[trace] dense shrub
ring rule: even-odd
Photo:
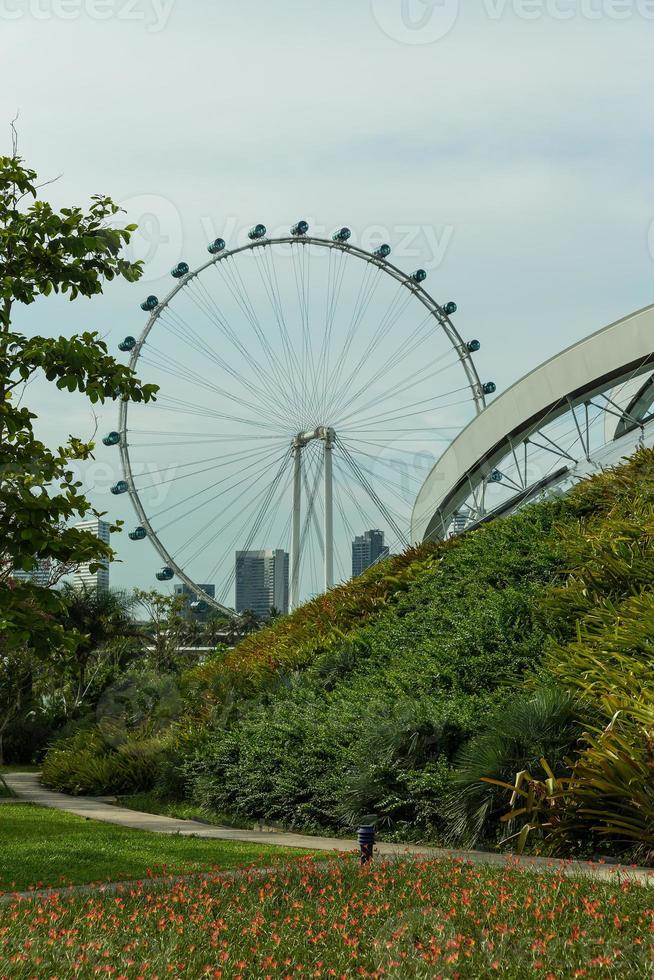
[[[577,519],[557,529],[569,573],[564,582],[546,593],[543,604],[552,635],[542,666],[542,673],[567,689],[579,704],[586,704],[587,725],[565,775],[571,780],[552,800],[557,816],[548,833],[549,844],[562,853],[569,853],[583,842],[598,849],[608,840],[615,851],[640,846],[639,860],[651,860],[654,849],[654,790],[651,777],[654,766],[654,684],[652,680],[654,636],[654,452],[642,449],[625,465],[581,484],[571,496],[567,508]],[[531,820],[532,810],[528,803],[524,820]]]
[[[158,770],[158,763],[163,747],[159,737],[144,737],[141,732],[134,733],[132,737],[117,744],[97,727],[61,740],[52,747],[44,760],[42,777],[45,784],[56,790],[72,794],[133,793],[150,789],[154,784]]]
[[[497,818],[507,810],[507,795],[505,791],[482,780],[489,778],[513,783],[516,773],[523,770],[536,771],[542,758],[546,759],[557,776],[567,772],[567,760],[578,746],[582,733],[585,706],[568,690],[549,684],[511,700],[487,720],[485,729],[465,745],[457,757],[446,812],[449,821],[448,836],[454,842],[473,845],[483,838],[500,838]]]
[[[183,704],[175,675],[133,670],[125,673],[117,682],[106,689],[93,715],[88,716],[78,731],[53,743],[46,755],[42,770],[42,778],[45,784],[56,790],[78,794],[126,793],[143,791],[151,788],[159,777],[162,760],[169,743],[173,741],[174,723],[181,713]]]
[[[164,710],[150,704],[148,687],[132,715],[139,728],[117,745],[107,746],[106,731],[89,740],[54,746],[43,769],[49,784],[78,791],[157,787],[160,792],[245,819],[264,819],[306,828],[344,828],[374,811],[385,829],[400,835],[470,841],[500,836],[488,819],[501,811],[500,792],[479,782],[484,775],[513,781],[514,773],[546,757],[558,775],[565,770],[567,755],[577,753],[567,822],[561,823],[561,847],[569,847],[581,835],[610,835],[654,845],[654,803],[649,776],[654,765],[654,707],[650,671],[654,626],[654,453],[643,450],[628,465],[580,484],[565,499],[538,503],[445,543],[414,549],[315,600],[184,676],[185,717],[178,718],[178,702]],[[127,748],[141,740],[144,752]]]
[[[548,533],[563,511],[561,503],[546,503],[443,545],[416,552],[403,570],[408,587],[394,590],[371,616],[369,606],[361,619],[354,614],[352,594],[346,589],[338,634],[332,628],[328,643],[314,636],[314,657],[304,670],[273,674],[263,669],[255,686],[250,664],[246,666],[251,694],[234,700],[231,709],[206,726],[209,734],[202,752],[184,768],[186,790],[196,803],[245,818],[262,818],[302,827],[340,827],[354,823],[364,814],[375,811],[384,825],[410,836],[419,833],[436,836],[443,831],[445,800],[453,757],[498,703],[511,696],[507,686],[540,660],[545,634],[533,613],[537,598],[556,573],[558,558]],[[275,649],[290,651],[292,616],[281,626],[283,639]],[[267,637],[265,632],[245,641],[253,658]],[[306,651],[304,621],[298,632],[298,649]],[[373,588],[378,589],[382,573],[376,572]],[[352,616],[351,628],[345,633],[347,617]],[[298,667],[290,654],[285,663]],[[338,589],[328,599],[334,604]]]
[[[571,559],[571,573],[564,586],[552,591],[546,602],[550,616],[562,624],[558,630],[559,642],[546,653],[545,669],[592,706],[593,716],[572,771],[572,783],[566,799],[567,814],[555,838],[560,849],[568,850],[581,835],[591,835],[598,841],[609,839],[617,846],[641,845],[641,858],[650,859],[654,846],[654,683],[652,677],[654,644],[654,452],[643,449],[626,466],[584,486],[578,499],[593,506],[579,523],[566,529],[561,538]],[[570,619],[577,623],[573,632],[569,628]]]

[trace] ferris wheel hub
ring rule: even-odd
[[[320,426],[314,430],[301,432],[294,437],[291,444],[294,449],[301,448],[313,441],[321,440],[331,447],[336,439],[336,432],[332,427]]]

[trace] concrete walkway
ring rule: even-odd
[[[48,790],[39,783],[39,773],[12,773],[4,776],[5,781],[19,801],[32,803],[73,814],[83,818],[105,822],[127,828],[159,833],[238,841],[310,850],[347,852],[359,849],[356,841],[279,832],[234,829],[137,811],[104,802],[96,798],[80,796],[74,797]],[[393,857],[407,856],[455,860],[503,866],[510,860],[529,870],[556,871],[563,869],[567,875],[590,875],[603,880],[615,879],[616,874],[648,884],[654,884],[654,869],[638,868],[578,861],[562,861],[528,856],[524,857],[488,852],[435,848],[418,845],[378,843],[374,852],[380,856]]]

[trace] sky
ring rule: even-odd
[[[145,322],[138,305],[148,293],[165,294],[172,284],[168,270],[183,258],[194,268],[206,259],[206,242],[220,235],[233,245],[255,221],[283,230],[301,217],[325,232],[346,224],[363,247],[386,240],[394,247],[393,260],[407,273],[420,266],[429,272],[427,286],[438,301],[457,300],[456,324],[464,338],[479,338],[478,373],[502,389],[563,347],[652,301],[654,265],[654,193],[652,128],[654,0],[470,0],[465,6],[455,0],[238,0],[0,0],[0,145],[9,150],[9,122],[19,111],[20,154],[45,178],[59,177],[46,191],[56,205],[86,202],[92,193],[110,193],[140,226],[130,253],[145,260],[145,278],[139,285],[111,284],[102,298],[70,304],[54,298],[19,313],[15,324],[27,332],[68,333],[90,328],[99,330],[113,349],[126,334],[138,336]],[[92,433],[96,422],[82,400],[53,394],[36,384],[31,395],[48,441]],[[137,548],[123,536],[113,539],[121,561],[111,571],[115,586],[150,586],[161,562],[146,542]],[[84,479],[94,505],[134,525],[130,501],[108,494],[118,462],[102,448]],[[110,403],[97,412],[101,432],[116,427],[116,406]],[[189,422],[177,417],[170,424],[181,432]],[[449,422],[464,422],[454,411]]]

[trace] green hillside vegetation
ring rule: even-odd
[[[537,504],[450,541],[413,549],[314,601],[181,677],[183,711],[172,723],[153,712],[133,725],[127,713],[53,746],[45,759],[44,780],[51,786],[73,792],[135,792],[155,787],[159,794],[243,819],[263,819],[305,829],[345,830],[373,812],[387,835],[459,842],[499,841],[507,831],[497,818],[508,809],[508,793],[482,780],[482,776],[512,782],[518,769],[538,770],[544,757],[557,776],[569,777],[573,763],[584,780],[611,780],[609,753],[617,745],[628,761],[603,818],[594,813],[595,798],[573,797],[573,787],[556,797],[539,783],[538,799],[557,815],[555,840],[549,826],[539,835],[560,851],[595,845],[604,836],[617,848],[654,834],[654,806],[643,783],[652,751],[647,664],[654,614],[651,586],[654,569],[654,454],[643,450],[624,466],[579,485],[568,497]],[[631,838],[616,830],[624,805],[633,824]],[[536,828],[547,822],[541,809],[525,815]],[[639,778],[643,799],[633,799],[632,777]],[[520,828],[521,814],[508,829]]]

